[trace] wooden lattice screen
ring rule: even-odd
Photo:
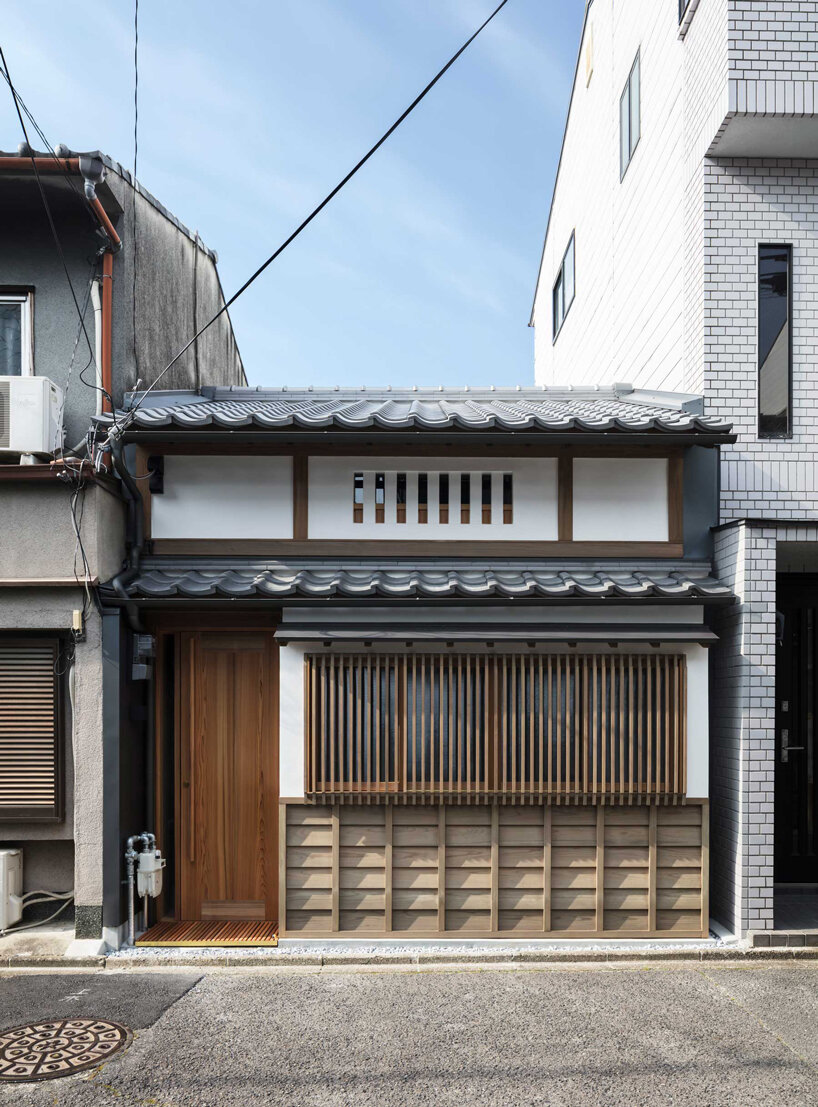
[[[58,819],[61,814],[61,792],[59,748],[59,691],[57,671],[58,644],[54,639],[0,639],[0,820]]]
[[[478,800],[553,797],[566,800],[647,801],[653,798],[683,798],[686,790],[686,672],[684,655],[645,655],[619,654],[521,655],[412,654],[316,655],[306,657],[306,792],[312,796],[394,797]]]

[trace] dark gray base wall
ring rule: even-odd
[[[75,907],[75,938],[80,939],[102,939],[103,923],[103,912],[102,905],[83,905]]]

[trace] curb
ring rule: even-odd
[[[313,954],[307,953],[250,955],[241,953],[229,955],[223,953],[210,957],[181,954],[173,957],[160,957],[147,952],[136,957],[100,956],[68,959],[55,957],[15,956],[0,959],[0,969],[94,969],[130,972],[156,968],[249,968],[361,968],[495,966],[607,964],[670,963],[818,961],[818,947],[746,947],[697,950],[564,950],[489,952],[416,952],[375,954],[335,953]]]

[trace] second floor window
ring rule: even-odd
[[[575,236],[573,232],[562,261],[558,275],[553,290],[553,337],[555,340],[573,301],[575,292]]]
[[[33,372],[31,326],[31,296],[27,293],[0,293],[0,376],[14,376],[29,375]]]
[[[759,245],[758,275],[758,400],[759,438],[788,437],[791,432],[791,387],[792,369],[791,316],[791,285],[792,247],[788,245]]]
[[[623,178],[639,142],[641,131],[640,55],[638,51],[620,100],[620,178]]]

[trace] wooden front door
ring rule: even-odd
[[[177,815],[178,903],[177,917],[181,920],[275,920],[277,908],[277,822],[278,776],[277,720],[278,656],[272,632],[250,631],[200,631],[181,635],[180,724],[177,772]]]
[[[818,729],[818,577],[805,574],[778,577],[778,643],[776,669],[776,726],[777,738],[775,776],[775,882],[780,883],[818,883]]]

